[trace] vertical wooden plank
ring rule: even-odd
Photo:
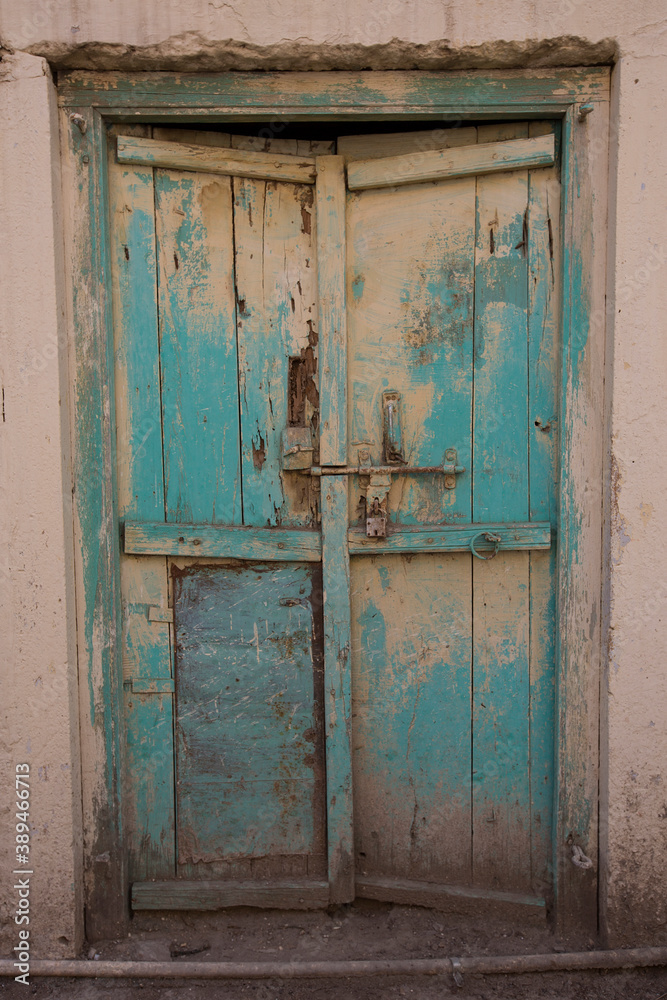
[[[353,813],[351,763],[351,719],[349,554],[347,545],[348,503],[348,488],[345,476],[324,476],[322,482],[323,581],[324,633],[325,747],[326,751],[328,867],[331,903],[349,902],[354,898]]]
[[[374,876],[390,880],[408,879],[433,884],[471,884],[470,700],[472,623],[470,557],[464,553],[447,555],[416,554],[410,557],[386,555],[355,557],[351,560],[352,650],[352,748],[355,830],[355,863],[358,876]]]
[[[597,932],[600,679],[601,653],[601,605],[603,473],[608,444],[605,437],[605,367],[608,362],[605,335],[606,307],[607,185],[606,154],[609,138],[609,105],[604,98],[596,104],[587,129],[577,119],[576,108],[571,109],[563,122],[563,334],[560,459],[559,618],[557,660],[559,667],[557,698],[557,808],[554,827],[557,927],[593,936]],[[594,863],[592,869],[581,869],[572,864],[572,845],[581,847]]]
[[[529,889],[530,882],[529,679],[529,554],[501,552],[486,565],[473,558],[473,882],[493,888]],[[473,521],[521,521],[528,518],[528,443],[527,234],[528,180],[526,171],[477,178],[477,225],[475,279],[475,328],[473,450]],[[478,133],[480,143],[527,135],[527,126],[480,126]]]
[[[528,256],[527,237],[528,171],[515,171],[502,175],[480,175],[477,179],[477,225],[475,267],[474,427],[473,478],[473,521],[524,521],[528,514],[528,412],[527,271]],[[528,125],[484,126],[478,129],[480,143],[509,138],[520,138],[527,134]]]
[[[554,530],[554,543],[548,553],[530,552],[530,762],[531,800],[531,861],[533,890],[552,884],[553,873],[551,859],[554,779],[556,591],[558,500],[558,452],[559,428],[557,391],[560,367],[560,194],[559,167],[531,171],[529,178],[529,314],[528,318],[529,354],[529,519],[550,521]],[[544,134],[554,126],[536,121],[529,126],[530,135]]]
[[[419,556],[352,560],[353,760],[356,868],[359,873],[387,879],[408,878],[425,882],[471,882],[471,716],[471,558]],[[444,489],[441,476],[396,477],[389,496],[389,519],[406,524],[470,521],[470,492],[475,224],[475,179],[468,178],[435,184],[347,194],[348,397],[349,462],[356,465],[360,449],[367,449],[373,462],[383,461],[382,391],[391,388],[401,393],[401,428],[407,462],[433,466],[443,462],[445,447],[457,447],[459,462],[467,468],[453,490]],[[411,135],[386,137],[391,151],[420,153]],[[361,489],[356,478],[350,483],[350,515],[354,521]],[[371,143],[361,136],[364,153],[382,154],[385,136]],[[475,142],[476,130],[472,127],[460,141]],[[356,151],[355,137],[345,145],[348,155]],[[431,136],[419,135],[423,145]]]
[[[320,461],[322,465],[345,465],[347,461],[347,351],[345,273],[345,189],[344,158],[339,156],[316,157],[317,176],[316,189],[317,246],[319,314],[321,407],[320,412]]]
[[[112,298],[115,362],[117,492],[119,517],[141,520],[164,519],[164,508],[157,303],[153,171],[122,166],[109,158],[109,182]],[[165,557],[135,557],[122,554],[121,559],[121,585],[123,624],[123,666],[125,717],[124,804],[130,880],[173,875],[174,866],[173,699],[171,694],[132,694],[131,679],[169,677],[171,673],[170,625],[147,620],[150,606],[166,608],[169,595]]]
[[[78,665],[80,674],[81,752],[90,765],[82,770],[86,935],[93,940],[127,934],[128,909],[127,865],[122,836],[122,680],[119,552],[115,494],[113,355],[108,205],[107,138],[102,117],[92,108],[73,105],[64,107],[61,120],[71,212],[63,213],[70,278],[68,307],[75,336],[71,358],[74,508]],[[71,127],[70,113],[86,124],[85,131]]]
[[[319,400],[317,369],[317,276],[314,245],[315,229],[312,186],[234,178],[234,226],[240,394],[241,450],[244,524],[258,526],[303,526],[317,522],[316,504],[308,476],[282,470],[282,434],[290,421],[291,396],[297,389],[305,393],[301,426],[310,427],[316,443]]]
[[[231,179],[176,171],[157,170],[155,174],[157,222],[161,367],[166,520],[171,521],[240,524],[242,516],[241,484],[239,454],[239,415],[234,287]]]
[[[325,735],[327,770],[327,824],[330,895],[332,903],[351,901],[354,897],[353,812],[350,744],[351,730],[350,597],[349,556],[347,542],[348,510],[348,485],[345,477],[323,476],[321,485],[323,592],[324,623]],[[345,465],[347,458],[347,339],[345,285],[345,185],[343,158],[336,156],[317,157],[316,206],[321,399],[320,462],[326,465]]]

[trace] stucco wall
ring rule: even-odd
[[[66,380],[63,376],[62,243],[58,205],[60,188],[59,147],[54,89],[45,60],[20,54],[0,63],[0,331],[0,372],[4,406],[0,421],[0,630],[2,693],[0,704],[1,811],[2,815],[0,917],[5,955],[19,941],[14,919],[18,898],[16,869],[29,871],[30,905],[30,943],[43,955],[66,956],[79,946],[81,925],[80,791],[73,604],[71,486]],[[15,861],[15,765],[28,763],[29,767],[30,820],[33,827],[29,865],[22,866]]]
[[[663,0],[620,0],[463,3],[457,0],[359,0],[346,5],[273,0],[151,0],[26,0],[21,4],[2,0],[0,34],[7,46],[47,57],[53,66],[106,69],[361,68],[445,68],[568,65],[613,61],[609,290],[607,303],[613,361],[610,422],[613,445],[612,531],[607,595],[611,644],[608,678],[602,678],[603,705],[602,847],[607,859],[608,886],[602,886],[611,943],[652,944],[666,939],[667,903],[663,887],[667,853],[667,594],[664,521],[667,514],[667,424],[660,417],[667,382],[667,240],[663,234],[667,212],[665,102],[667,98],[667,14]],[[54,272],[48,244],[55,237],[50,210],[49,136],[48,80],[28,78],[13,85],[17,104],[5,105],[4,147],[11,156],[18,137],[23,145],[10,211],[12,235],[28,248],[21,270],[11,239],[0,244],[1,268],[22,291],[27,309],[13,313],[5,327],[15,347],[3,352],[2,367],[23,393],[23,431],[9,432],[13,415],[1,432],[7,443],[3,480],[14,489],[6,514],[8,538],[26,537],[21,564],[34,573],[44,555],[39,539],[44,521],[55,526],[63,484],[56,471],[55,364],[21,384],[20,367],[26,343],[40,351],[46,329],[58,329],[58,305],[54,291],[48,301],[35,296],[33,247],[39,247],[47,272]],[[3,624],[30,616],[40,623],[28,646],[17,647],[11,625],[6,647],[22,671],[21,682],[44,712],[43,732],[57,769],[70,760],[68,743],[50,714],[48,689],[34,687],[37,676],[45,677],[45,609],[65,596],[65,583],[58,556],[50,548],[36,615],[34,590],[15,575]],[[47,461],[50,507],[31,499],[29,471]],[[45,122],[38,138],[24,111],[28,96]],[[12,753],[23,730],[20,690],[13,713]],[[42,173],[31,182],[23,170],[37,144]],[[36,226],[34,191],[42,201],[46,229]],[[65,669],[64,625],[57,642],[59,669]],[[20,229],[16,206],[25,205],[29,224]],[[34,495],[42,498],[45,486],[41,475]],[[64,546],[61,526],[56,546]]]

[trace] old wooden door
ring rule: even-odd
[[[551,545],[551,528],[556,526],[559,184],[556,167],[492,174],[482,169],[454,179],[429,180],[433,138],[425,133],[420,140],[404,136],[348,139],[338,145],[347,158],[369,157],[367,164],[348,163],[347,225],[349,418],[349,464],[389,460],[388,407],[395,408],[397,451],[393,466],[430,467],[448,461],[465,472],[393,474],[386,504],[391,529],[385,541],[369,538],[358,528],[351,533],[353,775],[357,893],[378,898],[437,904],[466,894],[541,907],[550,882],[554,731],[555,546]],[[550,134],[547,124],[461,128],[445,138],[464,148]],[[350,484],[351,525],[364,497],[374,496],[372,480],[355,478]],[[413,143],[413,160],[371,159],[403,152]],[[422,183],[406,183],[421,172],[427,176]]]
[[[124,799],[134,906],[147,908],[259,905],[316,906],[361,895],[435,903],[461,891],[541,905],[548,885],[553,769],[555,442],[556,434],[558,184],[550,126],[536,124],[340,140],[338,145],[266,142],[215,134],[122,128],[110,164],[116,366],[118,508],[122,537],[126,759]],[[451,163],[442,150],[461,146]]]

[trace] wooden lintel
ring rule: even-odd
[[[275,561],[295,561],[316,562],[321,559],[321,538],[319,532],[293,529],[242,527],[233,527],[222,525],[198,525],[157,522],[145,523],[126,523],[124,529],[124,550],[126,554],[186,556]]]
[[[393,552],[451,552],[470,551],[470,545],[474,538],[476,548],[486,559],[494,547],[494,541],[486,538],[487,534],[500,537],[499,551],[535,549],[549,549],[551,545],[551,525],[547,522],[532,523],[412,526],[408,527],[389,526],[389,533],[385,538],[368,538],[363,529],[349,529],[348,534],[348,545],[350,554],[367,554]]]
[[[308,184],[315,184],[315,158],[195,145],[122,135],[117,138],[117,156],[120,163],[194,171],[234,176]]]
[[[553,165],[555,153],[555,136],[551,134],[532,138],[511,140],[439,150],[423,150],[395,156],[350,162],[347,167],[348,189],[359,190],[399,186],[421,182],[539,167]]]
[[[136,882],[132,886],[132,910],[215,910],[236,906],[248,906],[262,908],[303,909],[316,909],[326,907],[329,903],[329,888],[327,882],[294,880],[275,882],[247,882],[184,880],[173,880]]]

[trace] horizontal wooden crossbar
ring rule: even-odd
[[[267,882],[245,882],[190,880],[175,880],[136,882],[132,885],[131,901],[133,910],[214,910],[235,906],[248,906],[264,908],[301,909],[313,909],[325,907],[329,904],[329,887],[327,882],[298,880]]]
[[[322,552],[320,532],[310,530],[183,524],[156,522],[127,522],[124,527],[124,551],[129,554],[207,557],[264,561],[320,561]],[[469,552],[472,539],[478,552],[487,553],[494,548],[495,543],[486,539],[485,534],[497,535],[499,550],[549,549],[551,545],[551,526],[547,521],[534,523],[396,526],[389,524],[387,537],[369,538],[361,527],[348,530],[348,545],[351,554],[438,552]]]
[[[117,136],[117,156],[120,163],[185,170],[296,183],[314,184],[316,175],[315,159],[311,157],[279,154],[194,145],[130,136]]]
[[[421,182],[514,170],[549,166],[554,163],[555,151],[555,138],[553,134],[543,136],[437,150],[425,150],[389,157],[355,161],[347,164],[347,181],[349,190],[358,190],[400,186]]]
[[[316,562],[321,559],[321,537],[319,532],[293,529],[241,527],[218,525],[199,525],[156,522],[126,523],[124,529],[124,552],[133,554],[207,557],[265,561],[297,561]]]
[[[471,540],[475,539],[475,549],[483,553],[493,551],[495,543],[486,539],[486,533],[499,537],[499,550],[549,549],[551,545],[551,526],[547,521],[534,523],[443,525],[396,527],[389,525],[387,537],[368,537],[363,529],[352,529],[348,532],[349,554],[362,554],[412,552],[451,552],[470,551]]]

